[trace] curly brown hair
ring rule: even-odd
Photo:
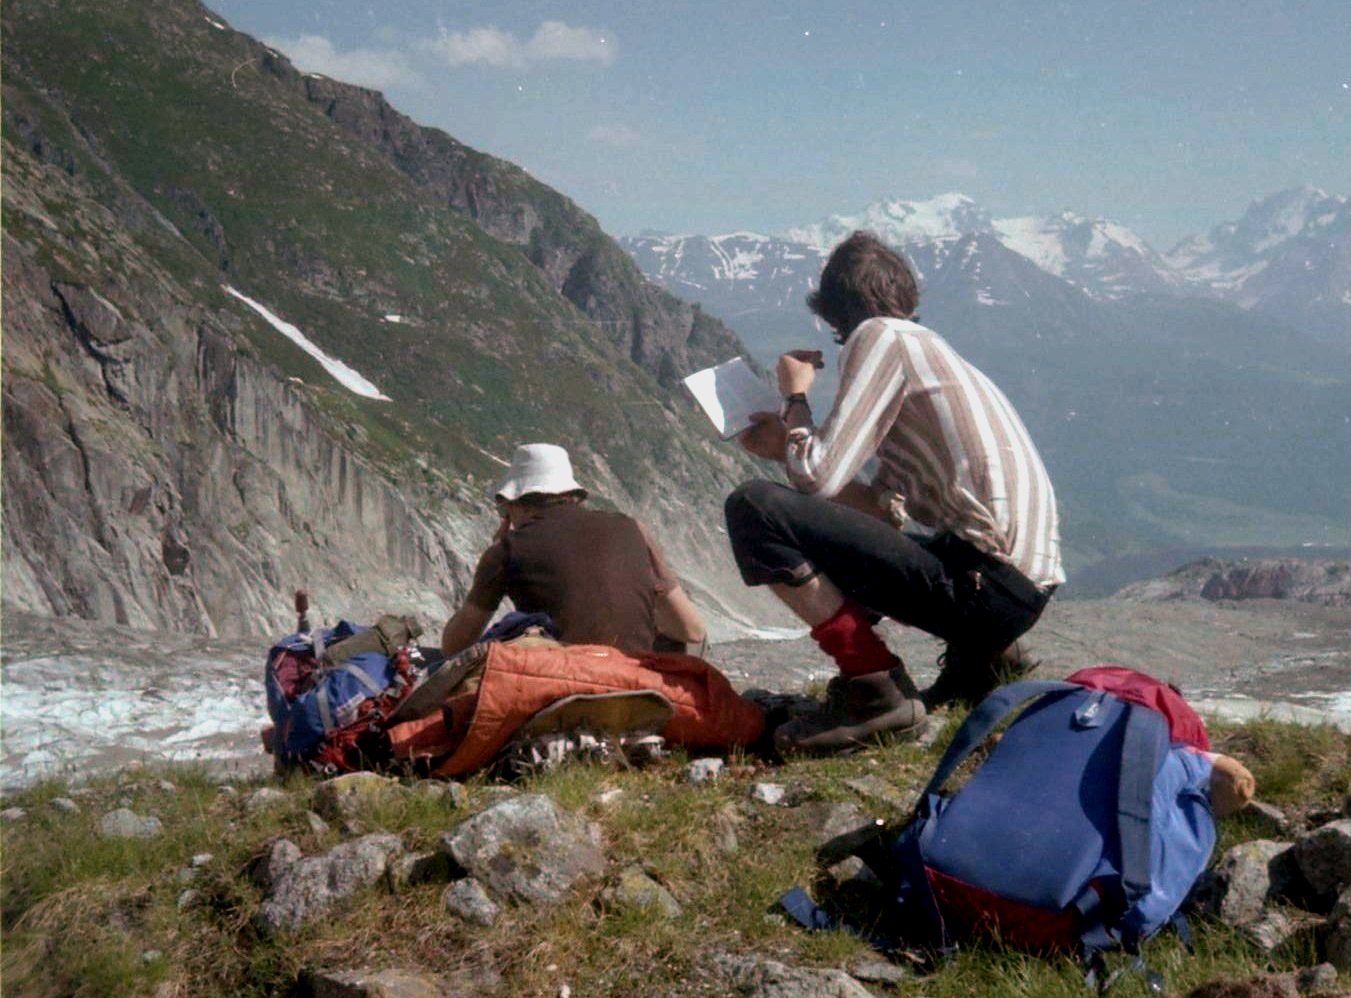
[[[903,257],[888,247],[872,232],[856,231],[835,247],[822,271],[818,288],[806,297],[809,309],[833,329],[836,341],[843,344],[854,328],[867,319],[875,316],[912,318],[918,305],[919,289],[913,273]]]

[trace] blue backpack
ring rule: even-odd
[[[301,631],[283,637],[269,650],[265,672],[267,706],[274,728],[266,741],[281,767],[308,761],[347,770],[346,758],[360,736],[370,724],[383,719],[411,689],[415,679],[407,650],[421,630],[413,619],[385,615],[372,627],[357,626],[343,619],[335,627]]]
[[[1172,921],[1190,939],[1177,911],[1208,862],[1217,837],[1208,794],[1212,766],[1203,722],[1171,687],[1133,670],[1106,665],[1080,671],[1064,682],[1024,681],[999,688],[968,715],[937,767],[916,808],[915,818],[892,843],[878,843],[859,854],[887,881],[895,902],[893,922],[904,945],[942,954],[974,936],[993,935],[1012,946],[1035,952],[1076,951],[1088,962],[1090,983],[1099,983],[1103,952],[1118,948],[1138,956],[1139,943]],[[1025,704],[1027,708],[1013,721],[965,785],[949,796],[942,786],[1001,723]],[[799,891],[786,896],[784,904],[800,921],[822,927],[822,913]]]

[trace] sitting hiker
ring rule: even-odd
[[[509,473],[495,494],[503,519],[492,543],[480,558],[466,602],[444,626],[441,649],[448,658],[477,641],[505,595],[519,612],[547,614],[557,624],[560,640],[568,643],[606,645],[633,652],[652,651],[664,637],[666,644],[700,644],[706,635],[703,620],[666,563],[654,539],[642,525],[624,514],[583,508],[587,493],[574,479],[569,456],[561,446],[537,443],[518,446]]]
[[[1062,581],[1055,500],[1047,473],[1020,419],[999,389],[933,332],[911,320],[918,302],[917,285],[905,261],[869,233],[856,232],[834,249],[808,302],[841,342],[839,385],[831,411],[821,425],[814,422],[806,396],[821,362],[819,351],[790,351],[778,361],[779,387],[786,400],[782,413],[759,413],[740,440],[750,453],[785,464],[791,487],[755,480],[737,488],[725,503],[730,542],[743,579],[749,585],[767,585],[810,627],[813,638],[840,666],[823,711],[787,723],[774,735],[781,751],[836,751],[882,731],[918,734],[928,709],[955,700],[977,701],[1000,681],[1001,657],[1038,618],[1056,585]],[[938,681],[922,694],[872,627],[881,615],[920,628],[948,642]],[[854,480],[866,461],[875,456],[878,466],[870,486]],[[927,537],[902,532],[909,519],[932,533]]]

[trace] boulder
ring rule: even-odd
[[[1330,912],[1341,892],[1351,884],[1351,818],[1331,822],[1297,840],[1294,847],[1294,859],[1310,890],[1310,903],[1315,911]]]
[[[1339,971],[1351,971],[1351,887],[1342,892],[1327,921],[1323,934],[1323,945],[1327,960]]]
[[[1201,986],[1190,992],[1187,998],[1299,998],[1307,996],[1331,995],[1336,993],[1336,974],[1330,966],[1324,964],[1296,972],[1266,974],[1238,981],[1216,981]]]
[[[483,975],[468,974],[452,976],[411,969],[395,968],[376,970],[363,968],[354,970],[307,970],[302,975],[312,998],[470,998],[489,993],[501,982],[495,973],[485,980]]]
[[[389,863],[403,852],[403,846],[397,835],[383,833],[370,835],[339,845],[325,855],[300,860],[283,869],[255,915],[255,925],[261,935],[267,937],[295,929],[312,918],[327,912],[339,902],[381,881],[386,876]]]
[[[160,820],[153,816],[141,816],[124,807],[107,813],[99,821],[99,831],[103,836],[111,838],[154,838],[161,834],[162,828]]]
[[[466,877],[450,884],[443,894],[443,903],[448,910],[469,922],[484,926],[492,926],[501,908],[488,895],[481,882],[472,877]]]
[[[729,991],[743,998],[873,998],[872,994],[857,980],[842,970],[832,968],[824,969],[792,967],[779,962],[750,955],[730,954],[719,954],[713,958],[713,964],[728,980],[730,987]]]
[[[350,823],[358,820],[363,813],[406,800],[410,791],[394,779],[368,772],[358,772],[338,776],[320,783],[315,789],[312,804],[314,811],[326,820]]]
[[[618,881],[603,893],[604,901],[616,907],[654,908],[667,917],[674,918],[682,915],[682,908],[670,891],[647,874],[641,866],[633,865],[621,871]]]
[[[494,897],[535,904],[556,904],[581,877],[602,875],[607,861],[599,846],[600,830],[577,815],[560,809],[550,798],[542,795],[527,795],[503,801],[474,816],[441,837],[441,847],[458,867],[479,880]]]
[[[1213,871],[1199,880],[1193,898],[1202,910],[1231,925],[1242,925],[1255,921],[1261,916],[1268,901],[1282,894],[1288,882],[1281,859],[1292,847],[1287,843],[1259,839],[1235,846],[1227,852]]]

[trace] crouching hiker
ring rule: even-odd
[[[589,509],[581,505],[589,493],[575,481],[567,450],[556,445],[537,443],[518,446],[508,473],[494,495],[503,519],[491,544],[480,557],[466,601],[445,626],[442,636],[442,651],[448,658],[477,641],[505,595],[521,613],[546,613],[560,629],[559,639],[567,643],[606,645],[632,652],[653,651],[653,647],[703,643],[706,628],[701,616],[679,584],[647,528],[625,514]]]
[[[748,585],[766,585],[809,626],[814,640],[840,667],[822,710],[783,725],[774,735],[779,751],[833,752],[883,732],[919,735],[928,709],[957,700],[976,701],[995,686],[1015,640],[1036,622],[1062,575],[1054,493],[1042,462],[1012,405],[994,384],[933,332],[911,320],[918,303],[917,283],[904,260],[869,233],[856,232],[834,249],[807,305],[832,328],[841,347],[839,385],[830,414],[818,426],[805,397],[822,362],[819,351],[794,351],[780,357],[776,373],[785,402],[782,413],[759,413],[740,439],[747,452],[785,464],[791,487],[760,480],[743,484],[725,501],[729,539],[743,579]],[[881,615],[921,629],[947,642],[938,681],[922,693],[873,628]],[[866,461],[875,456],[878,466],[869,486],[854,480]],[[908,524],[928,529],[925,536],[903,531]]]

